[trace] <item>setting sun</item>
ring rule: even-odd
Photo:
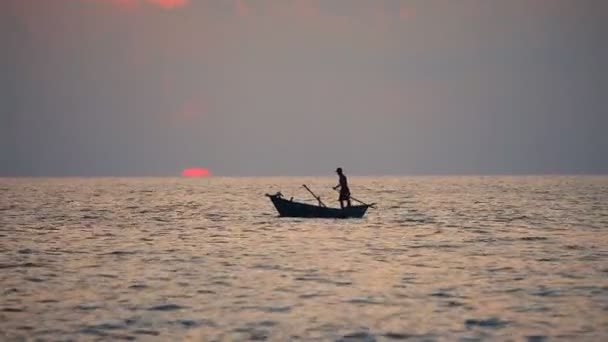
[[[205,168],[186,168],[188,169],[184,169],[181,173],[182,176],[187,177],[207,177],[211,176],[211,173],[209,169]]]

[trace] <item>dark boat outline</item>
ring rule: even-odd
[[[373,207],[375,204],[365,204],[352,206],[343,208],[344,209],[328,207],[293,201],[293,198],[289,200],[285,199],[281,193],[277,192],[276,194],[266,194],[270,199],[279,214],[280,217],[311,218],[329,218],[336,219],[359,218],[363,218],[368,208]]]

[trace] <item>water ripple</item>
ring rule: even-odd
[[[488,340],[608,340],[608,277],[606,239],[608,208],[608,177],[352,177],[351,186],[357,197],[381,203],[361,220],[280,219],[264,193],[280,190],[301,199],[301,183],[311,184],[330,203],[334,178],[215,178],[203,180],[159,178],[61,179],[0,179],[0,329],[4,340],[304,340],[328,341],[441,340],[483,341]]]

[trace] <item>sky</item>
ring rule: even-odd
[[[177,176],[185,168],[206,167],[219,176],[247,176],[332,175],[339,165],[352,175],[463,174],[608,174],[608,0],[99,0],[1,0],[0,11],[0,176]]]

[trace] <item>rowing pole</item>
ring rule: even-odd
[[[315,194],[312,190],[307,187],[307,185],[303,184],[302,186],[312,194],[318,201],[320,206],[326,207],[326,205],[321,201],[320,197]]]
[[[375,203],[368,204],[349,195],[349,198],[366,206],[370,207],[375,208]],[[332,188],[337,192],[339,192],[340,191],[335,188]]]

